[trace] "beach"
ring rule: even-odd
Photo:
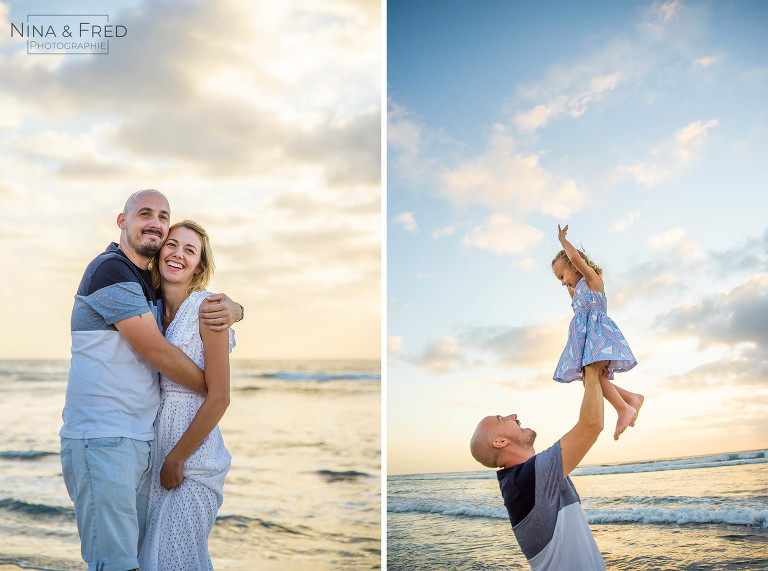
[[[210,537],[210,553],[216,570],[380,569],[381,563],[380,369],[378,361],[232,361],[232,402],[220,425],[226,444],[233,458],[224,491],[224,501]],[[79,555],[79,541],[72,507],[61,477],[58,435],[69,361],[0,361],[0,569],[41,569],[63,571],[87,568]]]
[[[598,546],[609,569],[633,571],[670,570],[768,570],[768,450],[755,450],[716,455],[627,464],[579,467],[571,474]],[[394,476],[388,477],[388,570],[441,570],[530,569],[515,540],[500,494],[494,471]]]

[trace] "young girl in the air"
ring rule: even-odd
[[[615,441],[628,426],[633,426],[644,399],[642,395],[627,391],[610,382],[615,372],[624,372],[633,368],[637,362],[619,327],[606,315],[607,304],[602,277],[602,270],[579,251],[566,239],[567,225],[562,230],[558,224],[558,237],[564,249],[557,254],[552,262],[552,268],[556,278],[568,289],[571,296],[574,315],[569,328],[568,342],[561,356],[554,375],[554,381],[569,382],[582,379],[582,368],[588,364],[608,360],[607,375],[601,375],[600,381],[604,398],[617,410],[618,418],[614,435]]]

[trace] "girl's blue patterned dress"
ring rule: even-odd
[[[569,382],[582,379],[582,368],[591,363],[602,361],[610,361],[608,379],[613,379],[613,372],[624,372],[633,368],[637,362],[624,336],[616,324],[606,315],[607,301],[605,294],[589,289],[583,277],[575,287],[572,303],[574,315],[569,328],[568,342],[560,358],[553,379],[559,382]]]

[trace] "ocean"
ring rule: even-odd
[[[650,462],[578,467],[571,476],[580,497],[593,533],[609,570],[645,571],[656,570],[768,570],[768,449]],[[387,480],[387,567],[390,571],[530,569],[514,538],[494,471],[391,476]]]
[[[224,501],[210,538],[210,551],[216,571],[360,569],[381,569],[381,448],[380,427],[381,393],[379,361],[232,361],[231,404],[220,425],[226,444],[233,458],[224,491]],[[61,476],[58,439],[69,361],[18,361],[0,361],[0,564],[27,569],[62,570],[84,569],[73,509]]]

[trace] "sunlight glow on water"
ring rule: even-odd
[[[377,362],[233,362],[231,404],[220,424],[226,445],[234,458],[224,488],[224,502],[210,538],[210,550],[215,568],[220,571],[327,569],[373,569],[381,567],[381,544],[380,375]],[[0,563],[56,570],[83,569],[73,510],[61,477],[58,435],[69,363],[65,361],[0,361]],[[321,381],[311,381],[313,372],[320,373]]]

